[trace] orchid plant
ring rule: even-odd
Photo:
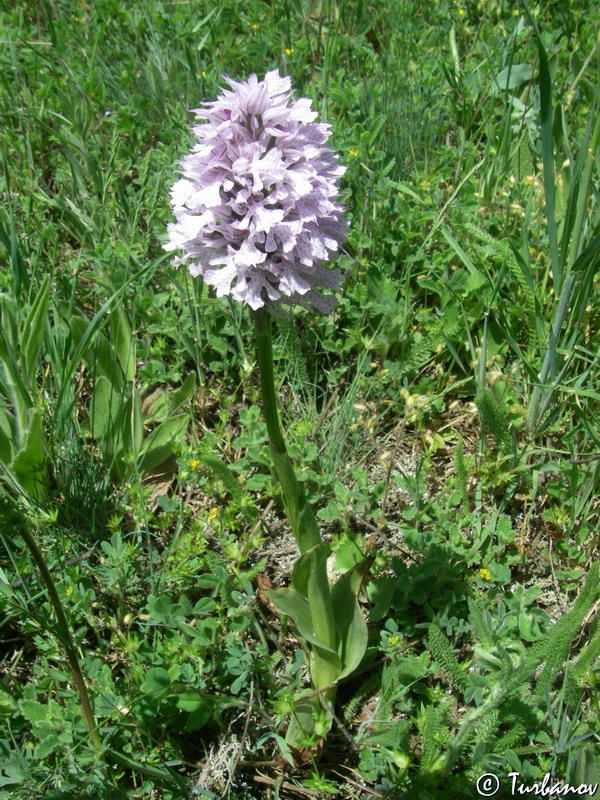
[[[285,508],[300,554],[292,570],[290,587],[267,592],[277,610],[292,619],[309,652],[311,687],[298,699],[286,737],[293,746],[315,732],[315,720],[325,718],[324,731],[331,723],[336,682],[356,670],[367,648],[367,627],[357,599],[369,562],[360,562],[331,586],[326,572],[330,548],[322,539],[315,515],[295,474],[280,426],[272,357],[271,316],[274,306],[298,303],[309,309],[330,313],[336,298],[319,289],[340,289],[341,271],[325,266],[345,242],[347,227],[339,197],[338,180],[345,170],[328,144],[330,125],[318,123],[309,98],[294,99],[290,78],[273,69],[260,82],[255,74],[245,83],[225,78],[230,88],[195,112],[202,121],[192,129],[198,141],[180,163],[182,177],[171,188],[171,201],[176,221],[168,226],[169,240],[164,249],[184,252],[173,259],[175,265],[186,263],[190,273],[214,288],[218,297],[227,295],[251,307],[254,316],[262,398],[274,470],[280,482]]]

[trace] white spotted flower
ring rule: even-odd
[[[176,265],[186,262],[191,275],[201,275],[206,283],[215,288],[217,296],[229,295],[255,309],[283,301],[295,302],[327,312],[333,307],[334,297],[321,294],[319,288],[339,289],[341,279],[340,270],[325,267],[345,240],[347,227],[338,198],[338,178],[346,171],[326,142],[330,135],[329,125],[315,122],[317,115],[311,108],[310,98],[293,99],[290,77],[280,77],[278,70],[272,70],[260,82],[254,74],[244,83],[225,78],[232,90],[226,90],[214,101],[194,111],[203,122],[192,129],[198,141],[180,163],[181,178],[171,188],[171,203],[177,221],[168,225],[169,240],[164,249],[185,251],[173,261]]]

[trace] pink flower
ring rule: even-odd
[[[316,123],[309,98],[293,99],[290,79],[272,70],[259,82],[254,74],[243,84],[226,78],[231,90],[225,90],[217,100],[194,112],[206,121],[192,128],[198,142],[180,163],[182,177],[171,187],[171,203],[177,221],[168,225],[169,240],[164,249],[185,251],[172,262],[177,265],[186,262],[191,275],[202,275],[205,282],[215,288],[217,296],[230,295],[255,309],[281,301],[298,302],[328,313],[334,305],[334,297],[322,295],[316,288],[339,289],[341,271],[324,267],[345,240],[347,227],[338,198],[338,179],[345,171],[326,142],[330,135],[329,125]]]

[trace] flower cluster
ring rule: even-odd
[[[215,288],[217,296],[229,295],[255,309],[284,300],[330,312],[335,300],[315,290],[320,287],[340,288],[341,271],[324,267],[347,237],[342,205],[338,201],[338,179],[345,171],[326,142],[330,134],[329,125],[316,123],[309,98],[293,99],[290,79],[273,70],[260,82],[254,74],[243,84],[226,78],[231,90],[225,90],[216,100],[194,111],[204,122],[192,128],[198,142],[180,163],[182,178],[171,187],[171,202],[177,222],[168,225],[169,240],[164,249],[185,251],[173,264],[187,263],[192,275],[202,275],[205,282]]]

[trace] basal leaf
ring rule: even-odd
[[[288,729],[286,733],[285,742],[292,747],[297,748],[302,747],[308,737],[314,733],[315,729],[315,721],[317,713],[323,713],[324,710],[319,700],[318,696],[300,698],[295,704],[292,712]]]
[[[180,387],[176,390],[168,392],[161,392],[151,405],[146,410],[146,420],[153,422],[164,422],[182,407],[193,396],[196,386],[196,376],[194,372],[191,372]]]
[[[110,322],[112,341],[114,352],[123,372],[126,381],[132,381],[135,379],[136,367],[135,348],[134,350],[131,328],[123,307],[119,304],[111,313]]]
[[[41,411],[37,409],[30,409],[28,413],[28,422],[24,445],[13,460],[12,471],[22,488],[38,501],[45,496],[47,488],[47,475],[46,471],[47,457]]]
[[[308,600],[293,588],[283,588],[285,589],[269,590],[264,592],[280,613],[285,614],[292,619],[302,637],[312,644],[319,647],[322,651],[327,652],[337,657],[337,655],[333,649],[326,646],[317,638],[314,632]]]
[[[13,450],[14,436],[13,425],[14,423],[9,413],[0,406],[0,462],[8,468],[12,463],[14,451]]]
[[[332,600],[339,639],[338,650],[343,668],[337,680],[352,673],[359,665],[367,648],[368,640],[368,628],[357,598],[366,574],[374,560],[369,556],[339,578],[332,590]]]
[[[145,439],[140,450],[139,459],[139,467],[141,472],[146,473],[154,469],[166,460],[173,452],[172,443],[184,436],[190,419],[185,413],[163,422],[151,433]]]
[[[69,325],[76,349],[83,348],[82,358],[89,372],[96,377],[101,375],[108,379],[117,392],[121,392],[124,382],[123,375],[117,357],[109,339],[98,330],[98,320],[90,320],[79,314],[73,314],[69,319]]]
[[[305,597],[308,597],[309,591],[309,584],[311,576],[315,575],[322,566],[322,562],[326,561],[331,551],[329,546],[325,544],[320,544],[300,556],[294,565],[291,576],[292,587]]]
[[[24,381],[29,390],[32,386],[38,362],[44,333],[50,295],[52,276],[47,276],[43,282],[26,318],[21,338],[23,371]]]
[[[532,68],[530,64],[521,63],[519,64],[513,64],[501,70],[495,77],[491,92],[494,96],[504,91],[509,91],[529,81],[532,76]]]
[[[93,437],[97,440],[107,456],[111,456],[116,450],[115,443],[121,438],[119,429],[123,415],[122,410],[124,399],[119,391],[105,375],[99,375],[96,380],[93,393],[90,413],[91,419],[91,430]]]

